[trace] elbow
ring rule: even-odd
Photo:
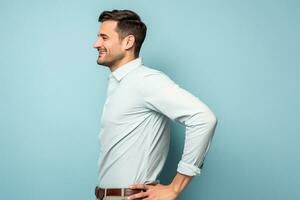
[[[218,120],[216,116],[216,115],[213,114],[213,122],[214,126],[216,126],[218,122]]]
[[[210,127],[215,128],[217,126],[218,120],[216,116],[213,112],[209,112],[209,116],[207,122],[207,123]]]
[[[193,126],[202,127],[208,127],[206,128],[211,129],[215,128],[218,122],[218,120],[216,116],[212,111],[208,110],[204,112],[202,111],[198,112],[190,117],[189,119],[185,121],[185,125],[189,127],[195,127]]]

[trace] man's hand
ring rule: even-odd
[[[127,197],[128,200],[140,199],[149,200],[176,200],[179,194],[180,193],[176,192],[174,187],[172,184],[168,185],[163,185],[159,184],[155,185],[137,184],[134,184],[129,186],[130,189],[143,189],[147,191],[139,193]]]
[[[177,172],[177,173],[173,180],[171,184],[167,185],[163,185],[159,184],[155,185],[137,184],[133,184],[129,186],[129,188],[134,189],[143,189],[147,191],[143,192],[129,196],[127,199],[130,200],[138,199],[151,200],[175,200],[188,184],[192,179],[192,176],[188,176]]]

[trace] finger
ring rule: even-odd
[[[134,184],[127,186],[131,189],[144,189],[146,190],[150,187],[148,185],[142,184]]]
[[[150,195],[146,192],[142,192],[132,195],[128,196],[127,198],[128,200],[132,200],[141,198],[145,199],[144,198],[149,196]]]

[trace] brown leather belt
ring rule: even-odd
[[[106,196],[122,196],[122,188],[101,188],[97,186],[96,185],[95,191],[95,195],[98,200],[102,200],[105,195],[105,189],[106,191]],[[139,193],[147,190],[139,189],[135,189],[123,188],[124,192],[124,196],[129,196],[134,194]]]

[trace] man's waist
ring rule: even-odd
[[[111,196],[119,196],[124,197],[128,196],[142,192],[144,192],[146,191],[142,189],[138,189],[122,188],[101,188],[97,186],[96,185],[95,191],[95,195],[98,200],[102,200],[104,198],[102,197]]]

